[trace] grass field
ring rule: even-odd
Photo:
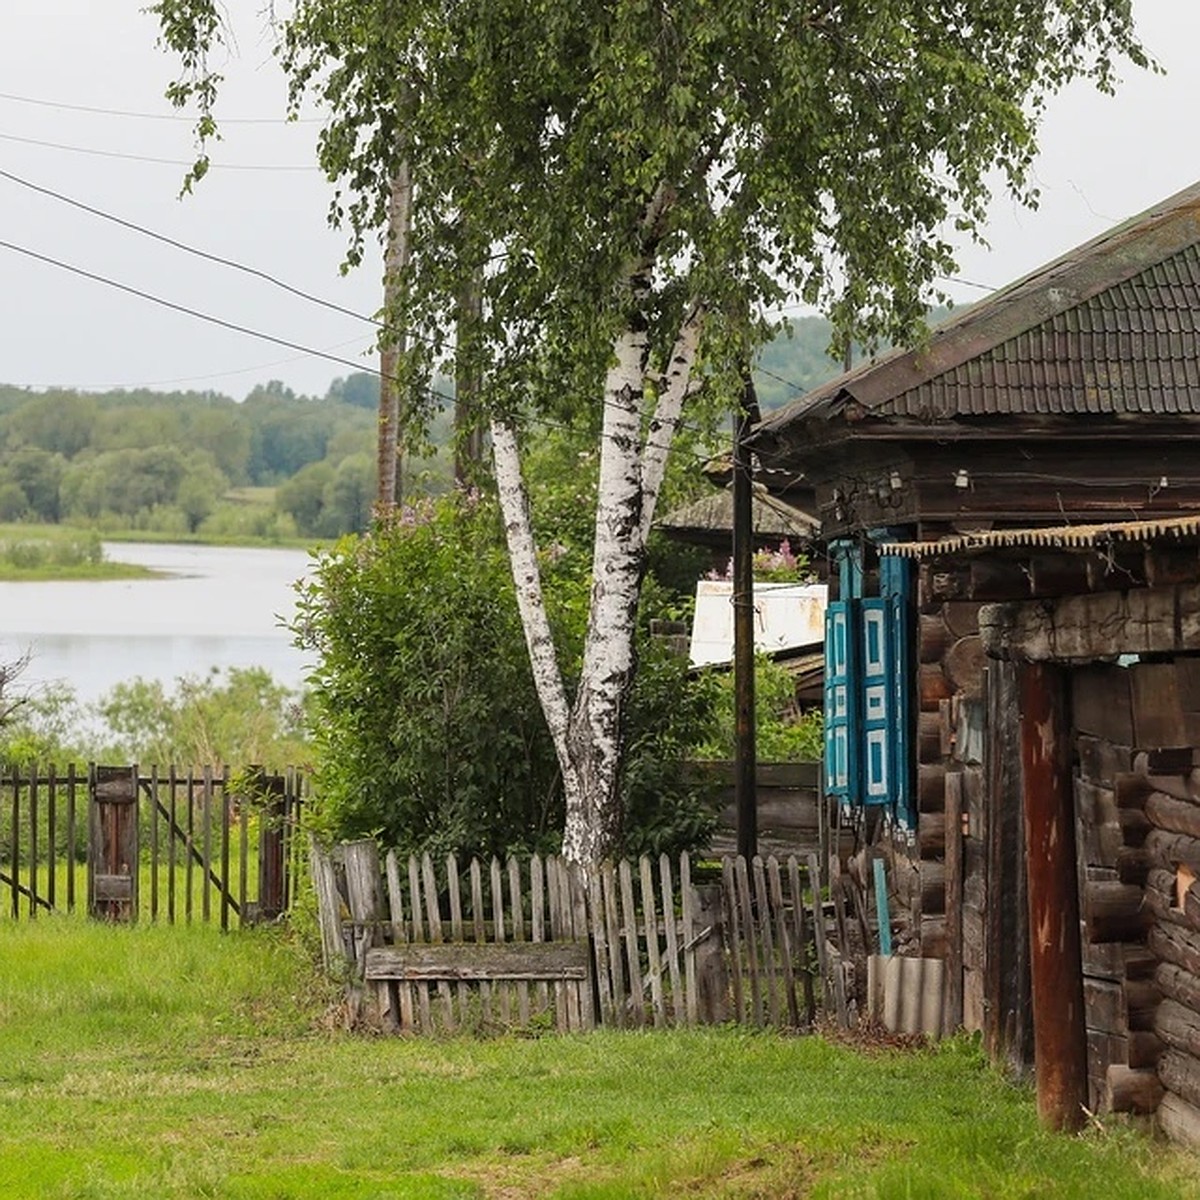
[[[227,1197],[244,1200],[428,1197],[674,1197],[1051,1198],[1104,1196],[1108,1200],[1195,1196],[1199,1165],[1116,1120],[1073,1139],[1040,1132],[1029,1092],[1006,1085],[961,1039],[934,1051],[864,1053],[817,1038],[790,1038],[737,1031],[414,1041],[346,1034],[329,1006],[335,995],[314,976],[296,943],[275,930],[224,936],[208,928],[104,928],[76,918],[0,924],[0,1197],[15,1198]]]

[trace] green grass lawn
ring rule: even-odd
[[[289,1198],[701,1196],[931,1198],[1183,1197],[1196,1195],[1200,1164],[1113,1120],[1079,1137],[1052,1136],[1039,1130],[1030,1094],[1003,1082],[963,1040],[932,1051],[863,1053],[816,1038],[790,1038],[735,1030],[415,1041],[346,1034],[328,1005],[335,995],[312,972],[295,942],[274,930],[225,935],[206,928],[103,928],[75,918],[0,925],[0,1197],[224,1197],[266,1200]]]

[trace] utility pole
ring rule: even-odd
[[[757,852],[755,683],[754,676],[754,631],[752,469],[747,439],[759,415],[749,364],[745,363],[740,411],[734,417],[733,496],[733,565],[735,724],[735,802],[737,817],[738,854],[750,861]]]
[[[411,168],[408,158],[403,157],[392,180],[384,264],[384,321],[389,328],[383,332],[380,345],[380,393],[378,415],[377,465],[378,481],[376,512],[382,515],[393,510],[401,494],[399,465],[401,438],[404,415],[398,376],[407,348],[407,333],[394,327],[396,309],[411,259],[412,190]]]
[[[482,271],[475,268],[465,280],[458,299],[455,371],[455,483],[462,488],[470,486],[482,457],[482,429],[478,410],[481,388],[481,382],[476,345],[479,323],[482,317]]]

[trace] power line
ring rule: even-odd
[[[0,133],[0,140],[16,143],[99,157],[189,168],[195,166],[194,162],[85,147],[4,133]],[[270,165],[210,162],[209,169],[250,171],[286,172],[315,171],[320,168],[306,165]]]
[[[166,114],[106,108],[0,92],[0,100],[41,107],[126,118],[194,123],[194,118],[185,114],[177,113]],[[277,117],[221,117],[221,125],[262,125],[313,124],[320,123],[321,118],[296,118],[291,120]]]
[[[291,285],[265,271],[185,243],[26,179],[6,170],[0,169],[0,177],[139,234],[211,262],[251,275],[299,298],[383,330],[390,329],[385,323]],[[409,336],[421,336],[409,332]]]

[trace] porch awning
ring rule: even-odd
[[[979,553],[999,548],[1091,549],[1118,542],[1169,541],[1185,542],[1200,538],[1200,513],[1168,518],[1030,528],[1009,528],[963,533],[935,540],[885,543],[878,545],[879,554],[915,559],[927,559],[959,554]]]

